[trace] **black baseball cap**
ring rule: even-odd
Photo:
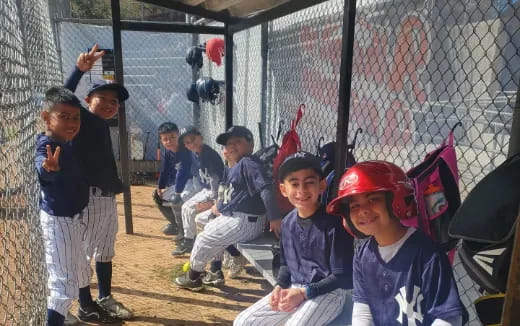
[[[299,151],[287,157],[279,167],[279,181],[281,182],[292,172],[304,169],[312,169],[323,179],[323,173],[321,167],[321,161],[319,157],[310,153],[302,151]]]
[[[247,128],[243,126],[231,126],[226,132],[221,134],[217,136],[216,140],[218,144],[222,145],[226,145],[227,142],[230,137],[239,137],[244,138],[249,142],[253,142],[253,135],[251,131]]]
[[[188,127],[181,128],[180,132],[182,136],[184,136],[192,134],[197,135],[201,135],[201,133],[198,128],[197,128],[194,126],[186,126]]]
[[[95,80],[95,81],[91,83],[87,93],[88,96],[91,96],[93,92],[104,90],[111,90],[115,91],[118,95],[118,98],[120,102],[127,100],[129,98],[129,94],[125,87],[119,84],[113,83],[103,80]]]

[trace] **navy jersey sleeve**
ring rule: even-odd
[[[75,92],[76,89],[84,73],[75,66],[74,69],[65,81],[64,86],[66,88],[73,92]]]
[[[283,244],[281,238],[284,235],[282,234],[279,241],[280,265],[280,266],[277,279],[277,284],[281,287],[285,289],[289,288],[291,284],[291,275],[285,259]]]
[[[369,304],[368,298],[366,292],[367,286],[363,271],[363,253],[365,249],[368,245],[369,240],[365,240],[365,242],[361,244],[356,248],[353,261],[353,293],[352,297],[354,302]]]
[[[254,196],[259,193],[263,190],[270,187],[272,184],[271,180],[267,180],[263,167],[259,163],[251,159],[247,159],[244,163],[242,167],[242,175],[245,181],[250,196]]]
[[[435,319],[441,319],[445,320],[452,317],[463,316],[463,325],[468,319],[467,312],[462,303],[459,296],[451,265],[450,264],[446,255],[442,252],[437,251],[426,265],[422,275],[423,287],[422,291],[424,295],[425,305],[426,309],[425,314],[431,316],[432,321]]]
[[[169,171],[168,172],[168,167],[172,166],[173,163],[171,161],[171,156],[167,154],[167,151],[163,151],[162,153],[161,151],[161,166],[160,173],[158,181],[158,188],[160,189],[164,189],[167,185],[167,179]]]
[[[177,172],[175,186],[175,193],[179,193],[183,192],[187,181],[192,177],[191,172],[192,157],[191,152],[186,150],[182,150],[177,153],[177,161],[176,168]]]
[[[339,216],[334,226],[334,227],[329,230],[329,238],[332,242],[331,245],[330,264],[332,273],[337,275],[342,273],[350,281],[346,284],[347,288],[352,288],[352,265],[354,253],[353,243],[353,239],[342,226]]]
[[[50,182],[54,181],[57,176],[59,172],[60,171],[53,171],[49,172],[45,170],[42,166],[42,165],[44,161],[47,157],[46,146],[48,144],[42,144],[37,147],[35,158],[35,164],[38,176],[39,176],[40,180],[48,182]],[[52,146],[52,151],[54,152],[56,148],[56,146]]]

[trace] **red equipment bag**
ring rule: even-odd
[[[278,174],[278,169],[285,159],[288,156],[301,150],[301,143],[296,128],[304,113],[305,107],[304,103],[300,105],[297,111],[296,118],[291,123],[291,129],[283,136],[282,143],[278,151],[278,153],[273,162],[273,177],[275,185],[275,197],[281,213],[285,216],[288,212],[294,208],[287,199],[281,195],[278,185],[280,182]]]

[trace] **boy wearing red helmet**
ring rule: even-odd
[[[402,325],[427,326],[454,326],[463,325],[467,320],[467,313],[459,297],[452,270],[446,254],[423,233],[413,228],[406,228],[400,223],[401,219],[412,218],[416,213],[416,204],[413,189],[405,173],[398,167],[391,163],[380,161],[370,161],[355,164],[341,177],[338,197],[327,206],[327,213],[343,215],[345,228],[354,236],[366,238],[356,249],[353,266],[354,302],[352,326],[382,325],[387,326]]]

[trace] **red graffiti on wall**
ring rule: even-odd
[[[391,145],[397,143],[410,140],[413,119],[410,104],[420,105],[426,103],[426,94],[419,75],[426,67],[429,57],[429,42],[425,24],[418,15],[409,15],[400,21],[395,38],[384,33],[393,33],[394,29],[377,27],[362,19],[357,19],[354,45],[351,118],[356,122],[369,118],[371,122],[365,123],[367,132],[380,138],[383,144]],[[307,94],[323,105],[337,108],[338,102],[336,91],[339,84],[340,57],[341,51],[341,23],[329,21],[324,24],[319,24],[302,27],[300,37],[302,43],[303,55],[309,57],[311,64],[304,65],[302,69],[302,81]],[[314,66],[312,60],[321,60],[327,63]],[[388,97],[380,98],[384,90]],[[382,109],[385,114],[378,114]]]

